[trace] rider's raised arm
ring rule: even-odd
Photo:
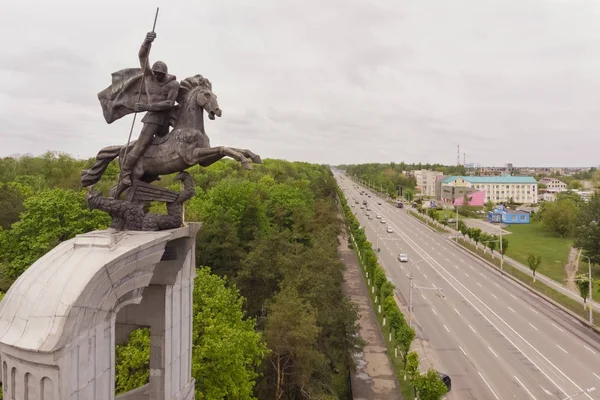
[[[151,32],[147,34],[143,44],[141,46],[138,55],[141,67],[145,74],[150,74],[151,72],[149,61],[149,54],[152,43],[156,36],[155,32]]]
[[[179,84],[177,81],[173,81],[168,84],[169,88],[168,94],[166,100],[155,103],[149,105],[149,111],[159,111],[168,110],[174,107],[175,103],[179,90]]]

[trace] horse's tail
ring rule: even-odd
[[[101,150],[96,157],[96,163],[90,169],[81,171],[81,182],[83,187],[87,187],[92,185],[98,182],[108,166],[112,160],[118,157],[123,146],[114,145],[106,147]]]

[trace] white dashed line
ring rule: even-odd
[[[427,298],[421,293],[422,298],[425,299]]]
[[[436,315],[437,315],[437,311],[436,313],[435,309],[432,308],[433,313]]]
[[[494,281],[494,285],[499,288],[501,287],[496,283]]]
[[[492,353],[493,353],[495,357],[499,357],[498,356],[489,345],[488,348]]]
[[[480,376],[489,389],[497,400],[499,400],[499,398],[491,387],[485,379],[481,373],[482,372],[478,372]]]
[[[464,350],[460,345],[459,347],[460,349],[464,355],[465,356],[466,356],[466,352]]]
[[[470,276],[466,273],[464,274],[468,277]]]
[[[552,323],[553,326],[562,332],[564,332],[564,330],[558,326],[556,324]]]
[[[490,295],[497,299],[498,299],[496,295],[492,293],[490,293]]]
[[[482,287],[482,285],[478,282],[475,283],[480,287]]]
[[[595,355],[597,353],[592,349],[590,348],[586,345],[584,345],[585,348],[593,354]]]
[[[475,334],[476,332],[476,331],[470,324],[469,327]]]
[[[531,307],[529,307],[530,310],[539,315],[539,314],[536,310]]]
[[[460,315],[459,311],[455,308],[454,307],[454,311],[459,315]]]
[[[446,325],[445,324],[443,325],[445,329],[446,329],[448,333],[450,332]]]
[[[512,311],[514,314],[515,310],[510,307],[508,307],[510,311]]]
[[[532,399],[537,400],[533,395],[514,374],[514,377],[524,390],[530,395]]]
[[[427,276],[424,272],[423,275],[426,279],[427,277]]]
[[[519,299],[511,293],[508,294],[515,299]]]
[[[599,379],[600,379],[600,375],[599,375],[595,373],[592,374]]]
[[[539,329],[537,328],[533,325],[533,324],[529,323],[529,325],[537,331]]]
[[[565,353],[568,354],[568,352],[563,348],[557,344],[555,345]]]

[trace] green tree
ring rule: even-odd
[[[324,359],[316,346],[320,330],[316,323],[317,319],[315,311],[307,302],[303,301],[295,289],[287,286],[279,293],[275,297],[268,316],[265,331],[265,337],[271,352],[269,359],[275,377],[271,391],[271,398],[281,399],[287,391],[293,388],[302,388],[311,384],[312,373]]]
[[[128,342],[116,346],[115,373],[115,393],[120,394],[142,386],[149,382],[150,339],[149,328],[141,328],[135,330],[130,333]]]
[[[11,225],[19,220],[19,216],[22,211],[24,211],[23,203],[24,199],[24,195],[19,190],[13,186],[0,183],[0,210],[3,210],[0,214],[0,226],[4,229],[9,229]]]
[[[502,256],[504,256],[506,254],[509,247],[509,241],[506,237],[502,237]]]
[[[414,329],[409,326],[405,323],[401,328],[394,332],[398,346],[400,350],[405,370],[408,359],[407,358],[410,351],[410,347],[416,335]]]
[[[486,211],[493,211],[495,204],[490,200],[488,200],[484,205]]]
[[[570,200],[561,200],[554,202],[545,204],[542,215],[542,220],[547,229],[557,234],[561,237],[571,234],[574,230],[577,221],[579,210],[576,204]]]
[[[419,395],[419,399],[424,400],[440,400],[447,392],[447,388],[441,379],[437,371],[433,369],[429,369],[425,374],[422,374],[416,379],[415,384]]]
[[[542,262],[541,255],[540,255],[536,253],[528,253],[526,260],[529,267],[532,270],[533,278],[534,283],[536,280],[536,271],[539,266]]]
[[[600,264],[600,195],[594,194],[586,205],[583,206],[579,215],[576,226],[575,235],[575,246],[581,249],[586,256],[590,257],[591,262],[595,264]]]
[[[254,331],[255,323],[254,319],[244,319],[243,299],[234,287],[226,287],[224,279],[210,273],[209,269],[205,267],[197,270],[197,276],[194,283],[192,373],[196,381],[196,399],[253,399],[253,389],[258,376],[257,369],[266,355],[267,350],[260,333]]]
[[[407,361],[405,369],[406,374],[408,378],[411,382],[415,382],[419,375],[419,356],[417,352],[412,351],[407,354]]]
[[[589,275],[587,274],[578,274],[575,278],[575,282],[577,285],[584,304],[584,310],[586,309],[587,303],[587,299],[589,295],[590,284]]]
[[[110,223],[110,217],[106,214],[97,210],[90,212],[87,208],[84,192],[78,192],[61,189],[53,189],[40,192],[26,199],[23,204],[25,209],[19,221],[14,223],[9,231],[5,232],[3,242],[0,248],[0,264],[6,264],[10,276],[15,279],[36,260],[60,243],[77,235],[98,229],[106,228]]]
[[[481,240],[481,236],[482,232],[480,228],[471,228],[469,231],[469,235],[477,244]]]

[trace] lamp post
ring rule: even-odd
[[[588,303],[589,311],[589,324],[593,324],[592,297],[592,284],[591,265],[591,261],[589,257],[584,255],[583,256],[583,257],[588,259],[588,269],[589,267],[588,275],[589,285],[588,283],[589,295],[589,305]]]
[[[458,237],[459,231],[458,226],[459,216],[458,209],[458,205],[456,205],[456,243],[458,243]]]
[[[500,264],[500,270],[502,275],[504,274],[503,271],[503,256],[502,237],[502,226],[503,220],[502,222],[503,216],[502,214],[498,214],[500,215],[500,223],[499,227],[500,231],[500,236],[499,244],[501,257]]]
[[[442,297],[444,297],[443,293],[441,288],[439,288],[434,285],[432,287],[428,287],[416,286],[414,283],[414,277],[412,271],[411,274],[408,276],[410,284],[409,293],[409,325],[412,329],[413,325],[412,323],[413,295],[413,289],[428,290],[434,290]],[[424,259],[417,261],[413,266],[419,262],[426,260]]]

